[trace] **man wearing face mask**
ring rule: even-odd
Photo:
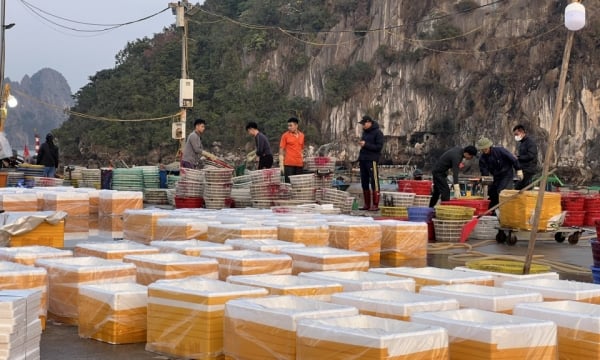
[[[537,171],[538,165],[538,153],[536,144],[527,134],[523,125],[519,124],[513,128],[513,132],[517,146],[517,156],[522,172],[522,179],[515,185],[515,189],[520,190],[524,188],[531,183]],[[517,174],[519,176],[518,171]]]
[[[463,158],[469,160],[473,158],[477,153],[477,149],[471,145],[464,148],[458,146],[450,149],[443,153],[432,168],[433,184],[433,192],[430,200],[429,207],[433,207],[437,204],[439,197],[443,201],[448,201],[450,198],[450,191],[447,180],[448,171],[452,168],[454,194],[456,198],[460,198],[459,171]]]

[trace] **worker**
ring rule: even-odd
[[[359,142],[360,149],[358,158],[360,171],[361,185],[363,191],[364,205],[360,210],[379,211],[380,190],[379,183],[378,164],[384,144],[384,136],[377,122],[373,120],[370,116],[366,115],[359,121],[363,128],[361,139]]]
[[[258,130],[258,126],[256,122],[250,122],[246,125],[246,129],[249,134],[254,137],[256,149],[255,154],[258,159],[258,169],[270,169],[273,164],[273,157],[270,145],[268,139],[265,134],[264,134]]]
[[[477,150],[474,146],[470,145],[463,148],[459,146],[450,149],[443,153],[434,165],[432,169],[433,185],[433,192],[430,200],[429,207],[434,207],[437,203],[441,196],[441,201],[448,201],[450,198],[450,190],[448,186],[447,176],[449,170],[452,170],[452,181],[455,198],[460,198],[461,196],[459,180],[459,171],[463,163],[463,159],[471,160],[477,153]]]
[[[292,117],[287,120],[287,126],[288,130],[281,135],[279,158],[279,164],[281,171],[285,177],[285,182],[289,183],[289,175],[299,175],[303,173],[303,165],[304,135],[298,128],[299,119]]]
[[[537,146],[534,140],[527,134],[523,125],[519,124],[513,128],[513,134],[517,143],[517,151],[516,155],[523,173],[523,178],[515,186],[515,190],[520,190],[531,184],[538,169],[538,155]]]
[[[499,203],[499,195],[502,190],[509,189],[513,189],[514,185],[514,173],[513,168],[517,173],[517,177],[519,181],[523,179],[523,172],[520,167],[519,162],[516,157],[503,147],[499,146],[493,146],[493,142],[489,139],[484,137],[477,141],[476,146],[482,153],[479,159],[479,164],[481,175],[486,176],[493,175],[493,180],[488,189],[489,200],[490,200],[489,208],[493,207]]]
[[[40,148],[37,156],[36,163],[38,165],[44,165],[43,177],[54,178],[56,174],[56,170],[58,166],[59,160],[59,151],[58,147],[54,143],[54,137],[52,133],[48,133],[46,136],[46,142],[43,143]]]
[[[181,168],[202,169],[204,165],[203,144],[202,146],[201,136],[205,130],[206,125],[206,121],[200,118],[199,118],[194,121],[194,130],[189,135],[183,150],[183,153],[180,166]]]

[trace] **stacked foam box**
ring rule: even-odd
[[[156,239],[169,240],[180,240],[189,239],[204,240],[208,239],[208,228],[209,224],[216,224],[219,222],[213,221],[208,221],[190,218],[160,218],[156,220],[155,231]]]
[[[223,323],[225,303],[237,298],[259,297],[267,294],[266,289],[237,285],[199,277],[191,277],[186,279],[176,280],[163,280],[155,282],[148,287],[147,339],[146,350],[160,353],[176,357],[196,359],[223,359]],[[227,338],[231,335],[227,332]]]
[[[73,189],[73,191],[88,194],[89,200],[89,213],[90,219],[95,218],[97,219],[98,215],[99,207],[99,196],[100,190],[98,190],[90,188],[75,188],[77,189]]]
[[[277,225],[278,233],[277,239],[291,242],[303,244],[307,246],[327,246],[329,243],[329,227],[325,224],[295,224],[283,223]]]
[[[136,241],[144,244],[148,244],[153,240],[160,240],[156,233],[156,224],[159,219],[170,216],[170,212],[159,210],[146,210],[132,209],[130,210],[126,210],[123,214],[123,237],[126,239]]]
[[[231,246],[198,240],[172,240],[170,241],[152,241],[150,245],[159,249],[160,252],[165,253],[173,252],[180,253],[184,255],[195,256],[201,256],[204,251],[226,251],[234,249]]]
[[[422,294],[457,300],[460,304],[461,308],[473,308],[495,312],[499,312],[508,314],[512,314],[514,308],[518,303],[538,302],[542,302],[543,298],[541,294],[536,292],[494,287],[488,286],[469,284],[456,284],[453,285],[427,286],[420,289],[420,293]]]
[[[273,239],[229,239],[225,241],[225,244],[233,247],[233,249],[240,250],[251,250],[274,253],[277,254],[281,253],[281,249],[294,248],[302,248],[306,246],[304,244],[285,241]]]
[[[80,337],[93,339],[113,344],[139,343],[146,341],[147,293],[147,287],[132,283],[118,283],[114,284],[82,285],[79,289],[79,323],[78,332]]]
[[[411,259],[426,259],[427,255],[428,237],[428,228],[427,223],[398,221],[392,220],[378,221],[378,223],[381,227],[382,231],[381,250],[381,261],[390,265],[394,265],[397,261],[401,261]]]
[[[265,253],[257,251],[247,250],[235,250],[231,251],[206,251],[201,256],[212,258],[218,261],[219,280],[226,280],[228,276],[233,275],[275,274],[290,274],[292,271],[292,259],[289,255],[279,254]]]
[[[67,238],[72,237],[79,238],[88,236],[89,232],[90,213],[89,206],[89,195],[86,193],[72,192],[43,192],[43,211],[65,211],[68,215],[65,221],[65,235]]]
[[[40,292],[40,305],[37,310],[41,323],[42,328],[45,329],[48,304],[48,277],[45,269],[4,261],[0,261],[0,290],[31,290]]]
[[[586,359],[598,359],[600,352],[600,306],[595,304],[590,304],[571,301],[557,301],[553,302],[519,304],[515,307],[514,314],[520,316],[542,320],[550,319],[558,325],[558,348],[559,358],[567,360]]]
[[[530,279],[532,280],[512,281],[504,282],[503,287],[507,288],[533,291],[541,293],[545,301],[570,300],[596,304],[600,304],[600,285],[575,281],[544,279]]]
[[[9,261],[25,265],[34,265],[37,259],[46,258],[51,258],[72,257],[74,253],[70,250],[57,249],[53,247],[41,246],[23,246],[25,247],[5,248],[0,247],[0,260]]]
[[[467,267],[456,267],[452,270],[455,270],[469,272],[480,274],[489,275],[494,278],[494,286],[501,287],[504,282],[509,281],[515,281],[535,279],[550,279],[559,280],[559,274],[555,272],[540,273],[534,274],[514,274],[497,272],[474,269],[471,269]]]
[[[214,242],[223,243],[228,239],[247,238],[266,239],[264,238],[277,239],[277,227],[271,226],[265,226],[245,224],[212,224],[208,226],[208,240]]]
[[[459,309],[459,305],[458,300],[412,293],[407,291],[391,289],[379,289],[375,290],[371,290],[348,292],[332,295],[331,302],[350,306],[354,306],[358,308],[361,314],[406,321],[410,320],[411,315],[418,312],[454,310]]]
[[[41,259],[36,261],[36,265],[44,268],[48,271],[49,287],[49,296],[48,317],[67,324],[76,325],[78,321],[78,300],[79,286],[86,284],[119,283],[124,282],[135,282],[135,268],[134,264],[128,264],[92,257],[75,257],[71,258]]]
[[[135,264],[136,270],[136,280],[138,284],[147,285],[160,279],[178,279],[193,276],[202,276],[214,279],[218,278],[218,264],[216,260],[192,256],[189,256],[177,253],[160,253],[162,254],[138,255],[128,255],[123,258],[123,262]]]
[[[369,254],[365,252],[361,252],[327,247],[305,247],[307,248],[287,249],[283,249],[282,252],[290,256],[293,260],[293,266],[292,273],[297,274],[305,272],[335,270],[342,271],[366,271],[369,267]]]
[[[105,237],[114,238],[123,238],[123,223],[122,216],[127,209],[143,209],[143,193],[135,191],[123,191],[101,190],[99,194],[99,203],[98,207],[99,221],[99,233]]]
[[[544,321],[475,309],[461,309],[438,312],[415,313],[410,319],[414,322],[444,327],[448,331],[450,342],[450,359],[470,360],[493,359],[522,359],[553,360],[557,359],[557,325],[550,321]]]
[[[231,359],[259,360],[266,359],[296,359],[296,333],[297,323],[300,319],[307,318],[319,319],[333,317],[352,316],[357,314],[356,308],[293,296],[274,296],[257,299],[242,299],[229,301],[225,306],[224,333],[228,335],[224,338],[224,350],[226,358]]]
[[[0,193],[0,208],[6,211],[29,212],[34,212],[40,210],[38,207],[38,198],[37,194],[32,192],[14,193],[10,193]]]
[[[389,319],[384,319],[363,315],[356,316],[324,319],[304,319],[299,321],[297,329],[297,350],[296,359],[313,359],[346,360],[354,359],[369,360],[380,360],[396,359],[400,360],[447,359],[449,354],[447,330],[437,326],[430,326]]]
[[[370,264],[373,267],[379,266],[382,236],[381,226],[377,223],[373,222],[360,222],[356,223],[329,223],[329,230],[330,234],[329,239],[329,246],[342,249],[368,252]]]
[[[121,241],[114,242],[82,243],[77,245],[74,250],[74,255],[79,257],[92,256],[109,260],[117,260],[121,261],[126,255],[159,254],[159,249],[154,247],[148,246],[131,241],[125,240]]]
[[[36,245],[60,248],[64,247],[65,231],[65,220],[60,220],[54,224],[44,221],[35,227],[28,231],[14,235],[9,236],[10,242],[10,246],[15,247],[28,246],[32,246]],[[23,224],[30,223],[29,216],[46,218],[55,213],[50,211],[42,212],[11,212],[6,214],[5,224]]]
[[[226,282],[242,285],[252,286],[264,288],[268,290],[270,295],[292,295],[305,297],[328,302],[333,294],[343,291],[343,286],[338,283],[304,277],[300,277],[292,275],[250,275],[242,276],[229,276]]]
[[[416,291],[418,292],[422,286],[433,285],[445,285],[467,283],[489,286],[493,286],[493,280],[492,276],[488,275],[469,273],[461,271],[451,270],[432,267],[413,268],[407,267],[398,267],[394,268],[384,268],[370,269],[369,271],[377,272],[395,276],[408,277],[413,278],[416,283]]]
[[[0,359],[22,359],[33,360],[40,359],[40,350],[41,326],[36,309],[39,309],[40,291],[16,290],[10,290],[8,291],[0,291]]]
[[[379,289],[394,289],[407,291],[411,292],[415,292],[415,280],[408,278],[401,278],[372,272],[360,271],[316,271],[312,272],[300,273],[299,276],[334,282],[342,284],[345,292],[366,290]]]

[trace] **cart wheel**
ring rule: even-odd
[[[518,239],[517,238],[516,234],[509,232],[508,238],[507,240],[507,244],[510,245],[514,245],[516,244]]]
[[[577,244],[580,238],[581,233],[580,232],[576,232],[572,234],[567,238],[569,244]]]
[[[559,232],[557,232],[554,237],[556,242],[561,243],[563,243],[565,241],[566,237],[563,233]]]
[[[506,242],[507,238],[507,237],[504,231],[499,229],[496,235],[496,239],[497,243],[498,243],[502,244]]]

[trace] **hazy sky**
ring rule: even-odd
[[[104,32],[88,32],[91,30],[105,29],[111,26],[90,26],[79,23],[110,24],[120,24],[144,18],[167,8],[169,2],[177,2],[172,0],[6,0],[6,24],[15,23],[14,28],[5,30],[6,52],[5,75],[13,81],[21,81],[24,75],[31,75],[43,68],[52,68],[63,74],[67,80],[73,93],[77,92],[81,87],[88,83],[88,78],[100,70],[113,68],[115,64],[115,55],[130,41],[140,38],[149,37],[174,23],[175,18],[170,9],[152,18]],[[87,32],[69,30],[44,20],[38,14],[49,20],[64,26]],[[59,17],[80,22],[78,23],[61,20]],[[39,8],[30,11],[26,4]],[[189,1],[194,4],[200,1]]]

